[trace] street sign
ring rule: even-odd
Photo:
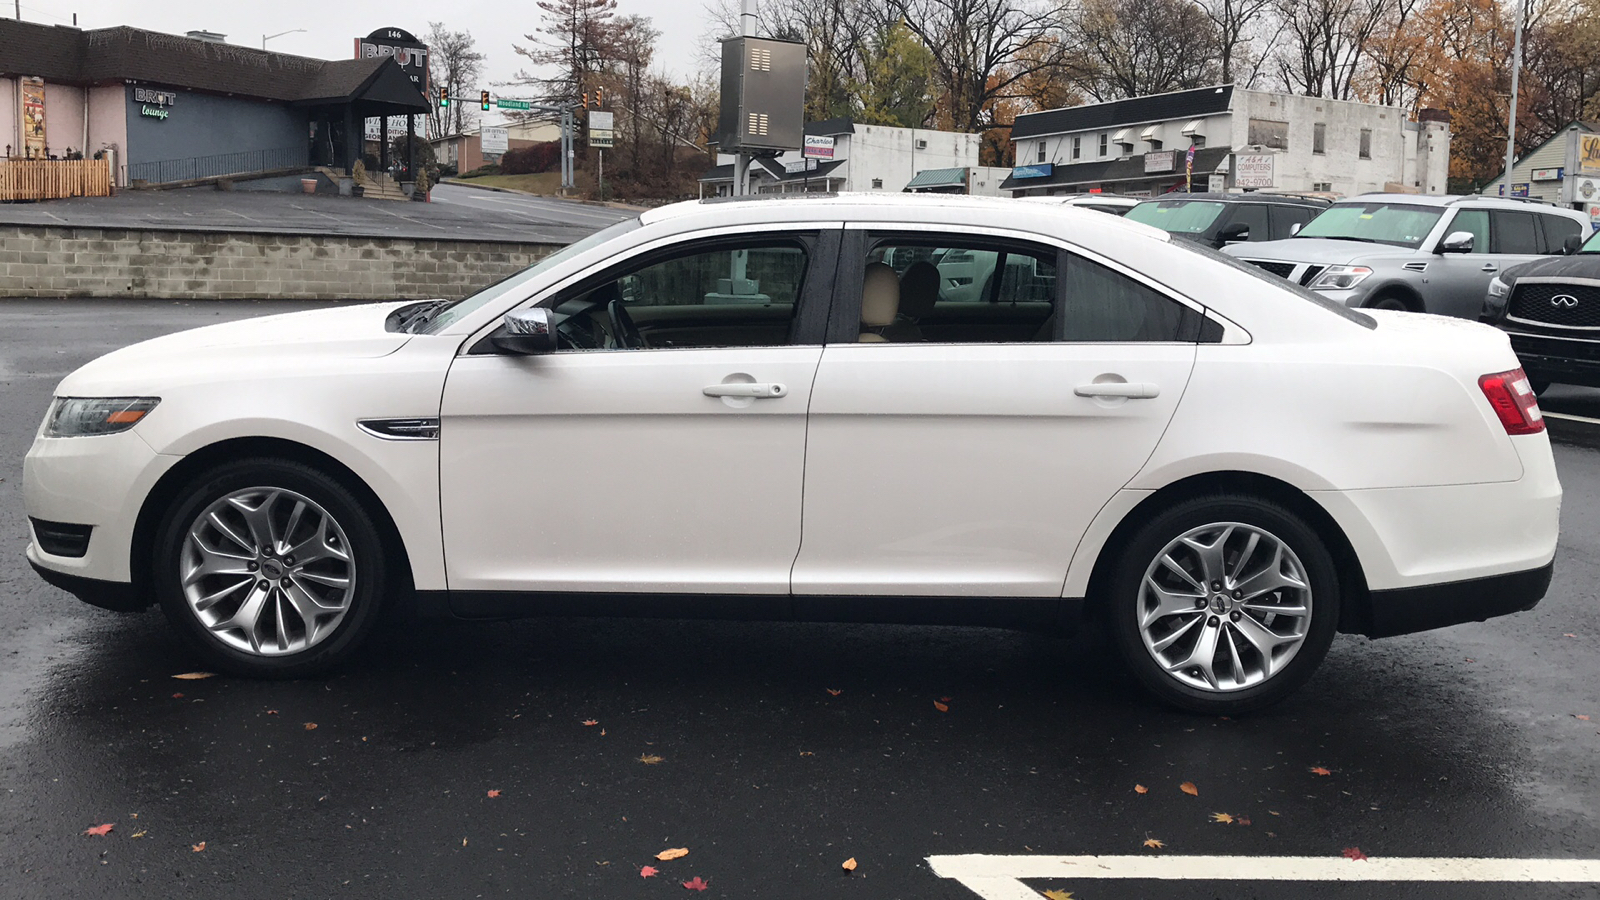
[[[1237,169],[1234,186],[1242,188],[1269,188],[1274,186],[1274,154],[1241,154],[1236,157]]]
[[[817,170],[819,164],[817,159],[813,158],[804,158],[800,160],[785,161],[784,166],[785,174],[798,174],[802,172],[813,171]]]
[[[614,146],[614,116],[612,112],[595,110],[587,113],[588,142],[591,147],[602,148]]]
[[[526,111],[531,109],[531,101],[523,100],[508,99],[496,98],[496,106],[500,109],[517,110]]]
[[[805,135],[804,140],[803,156],[807,158],[825,160],[833,160],[835,147],[835,138],[830,136]]]
[[[498,156],[506,153],[509,148],[509,132],[507,128],[501,127],[483,127],[480,132],[480,151],[485,156]]]

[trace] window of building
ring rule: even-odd
[[[1371,159],[1371,129],[1361,129],[1359,136],[1359,158],[1364,159]]]
[[[1288,123],[1257,119],[1250,119],[1248,125],[1248,138],[1247,143],[1273,149],[1288,150]]]
[[[1078,160],[1081,156],[1081,146],[1082,140],[1081,136],[1074,136],[1072,139],[1072,145],[1071,158],[1074,160]]]
[[[1313,137],[1313,153],[1318,155],[1325,154],[1326,150],[1326,123],[1315,123]]]
[[[882,189],[883,185],[883,180],[880,178],[875,178],[871,180],[871,187],[874,189]]]
[[[1314,182],[1313,185],[1312,190],[1318,192],[1332,192],[1332,182]]]
[[[1108,155],[1108,150],[1109,136],[1106,132],[1099,135],[1099,156],[1103,158]]]
[[[1046,141],[1038,141],[1036,149],[1036,162],[1041,163],[1046,162],[1047,156]]]

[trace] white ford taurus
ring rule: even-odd
[[[1192,710],[1238,712],[1279,700],[1311,676],[1338,630],[1382,637],[1515,612],[1537,604],[1550,580],[1561,493],[1539,409],[1503,332],[1470,322],[1402,313],[1354,311],[1154,229],[1093,212],[962,197],[844,196],[677,204],[612,227],[464,300],[348,307],[218,325],[128,346],[66,377],[26,459],[29,560],[45,579],[98,606],[131,611],[158,603],[193,649],[221,670],[272,677],[315,673],[349,656],[385,610],[404,600],[433,615],[616,614],[1061,627],[1097,617],[1138,678],[1164,700]]]

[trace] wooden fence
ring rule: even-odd
[[[112,192],[112,173],[110,159],[60,160],[34,160],[0,159],[0,201],[39,200],[86,196],[110,196]]]

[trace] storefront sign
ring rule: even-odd
[[[502,127],[483,127],[480,132],[480,151],[485,157],[502,155],[509,150],[509,129]]]
[[[1578,173],[1585,175],[1600,175],[1600,135],[1585,134],[1579,136],[1579,151],[1577,163]]]
[[[1039,164],[1027,165],[1013,167],[1012,178],[1019,179],[1047,177],[1053,173],[1053,163],[1043,163]]]
[[[1176,167],[1176,151],[1166,150],[1168,151],[1154,151],[1143,154],[1144,170],[1145,174],[1173,172]]]
[[[835,138],[831,136],[805,135],[804,141],[803,155],[808,158],[830,160],[834,158]]]
[[[43,78],[25,77],[21,79],[22,98],[21,119],[23,142],[23,155],[30,158],[43,158],[46,154],[45,109],[45,90]]]
[[[1239,154],[1236,159],[1236,167],[1235,186],[1242,188],[1269,188],[1274,186],[1274,154]]]
[[[1561,180],[1564,176],[1564,168],[1545,168],[1531,170],[1530,181],[1548,181]]]
[[[146,105],[141,105],[140,110],[141,116],[153,118],[164,121],[168,116],[171,110],[161,107]]]
[[[784,166],[785,174],[798,174],[802,172],[814,171],[817,170],[819,164],[817,159],[811,158],[805,158],[800,160],[785,161]]]
[[[1226,174],[1213,174],[1209,176],[1207,188],[1208,192],[1217,193],[1222,193],[1226,191]]]
[[[614,146],[614,112],[594,110],[587,113],[588,142],[589,146],[599,148],[606,148]]]
[[[1511,196],[1525,198],[1529,196],[1529,191],[1530,185],[1527,183],[1513,183],[1511,186]]]
[[[396,28],[380,28],[364,38],[355,38],[355,58],[366,59],[381,57],[393,57],[423,96],[428,96],[428,58],[429,48],[408,31]]]

